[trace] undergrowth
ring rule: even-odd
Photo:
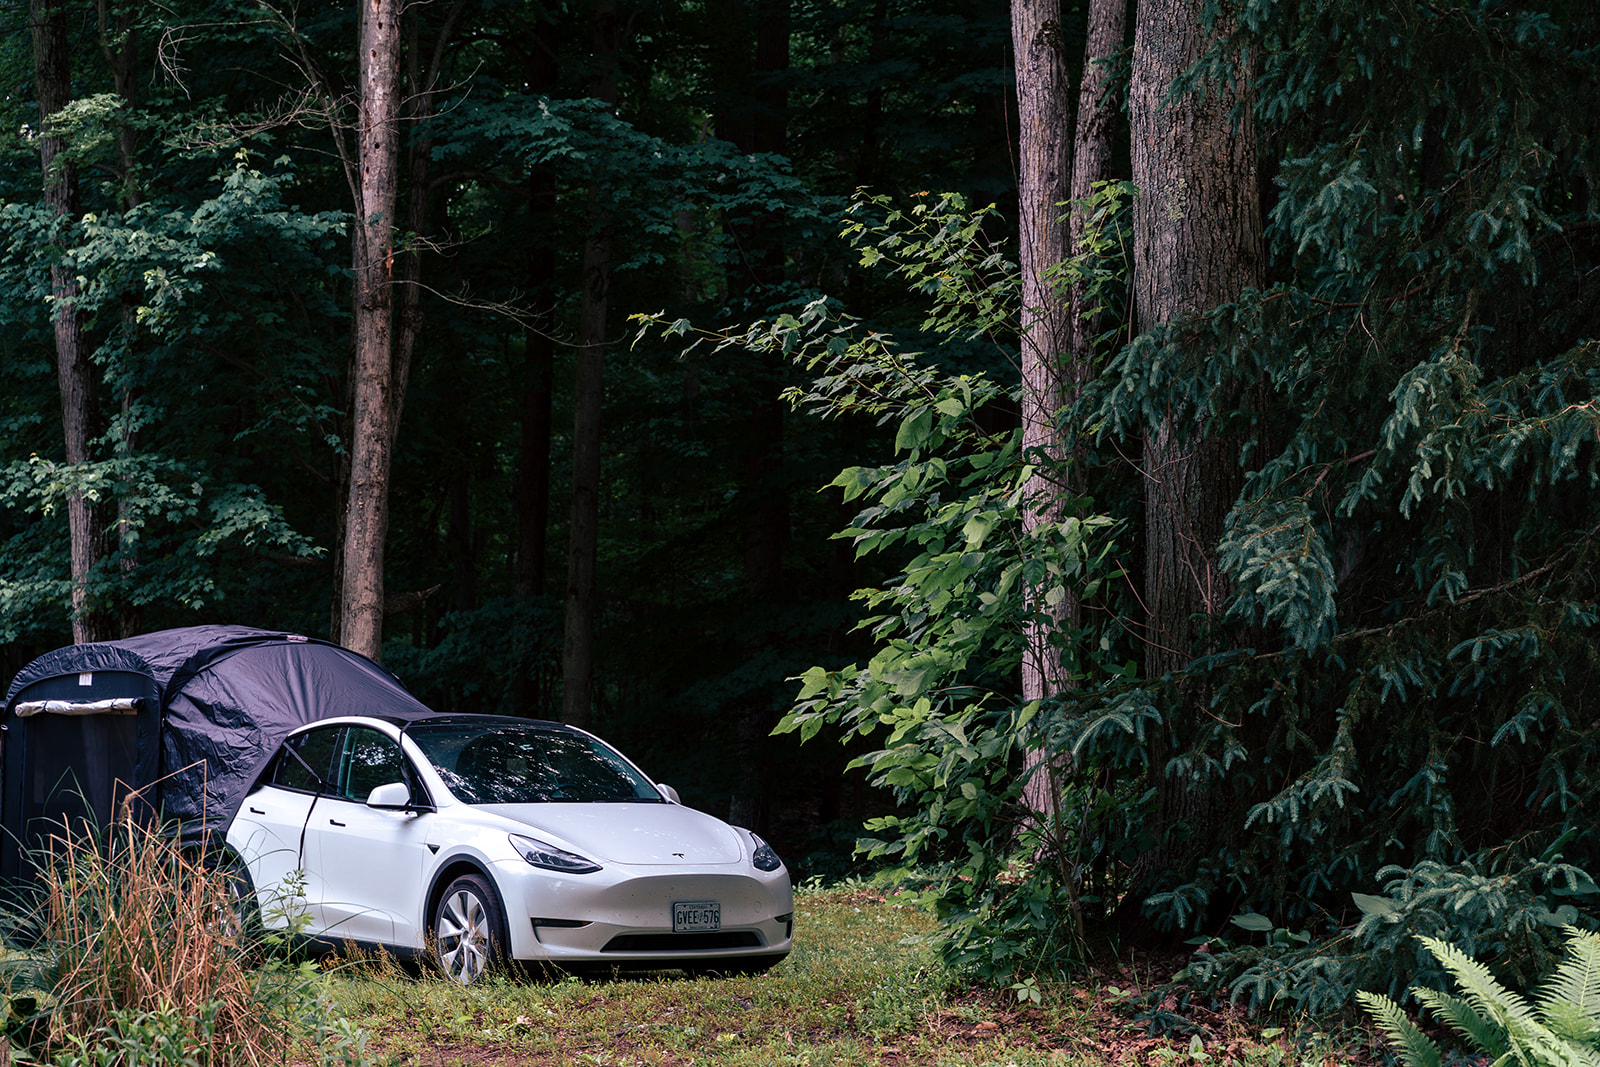
[[[1391,866],[1380,871],[1383,894],[1351,894],[1359,919],[1349,926],[1328,922],[1323,929],[1285,927],[1264,914],[1248,913],[1233,917],[1234,935],[1194,938],[1200,949],[1175,981],[1254,1010],[1292,1011],[1326,1018],[1347,1009],[1358,989],[1403,999],[1412,984],[1439,985],[1447,971],[1427,940],[1448,942],[1467,955],[1483,960],[1513,984],[1526,984],[1555,968],[1568,933],[1598,928],[1591,910],[1600,900],[1600,887],[1581,869],[1562,861],[1555,847],[1529,862],[1506,863],[1490,852],[1451,865],[1426,860],[1408,868]]]
[[[182,849],[176,839],[127,814],[106,831],[60,827],[35,856],[36,882],[24,889],[5,920],[5,951],[0,967],[9,1036],[33,1062],[63,1067],[130,1067],[147,1064],[180,1067],[262,1067],[307,1059],[314,1064],[365,1064],[364,1036],[337,1015],[323,975],[309,962],[291,962],[283,935],[262,935],[244,920],[226,870],[206,854]]]

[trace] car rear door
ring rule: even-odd
[[[431,854],[425,842],[427,814],[368,808],[365,802],[373,787],[403,781],[411,789],[413,804],[427,800],[396,741],[374,727],[348,726],[336,766],[337,795],[316,808],[308,830],[308,848],[314,836],[322,890],[319,924],[325,937],[422,948],[423,873]]]
[[[227,834],[228,842],[248,866],[265,926],[277,929],[288,927],[298,916],[306,916],[315,928],[322,889],[319,868],[302,853],[302,835],[315,808],[329,802],[326,797],[334,772],[334,756],[339,752],[344,728],[331,725],[306,731],[289,738],[268,768],[265,782],[246,797]]]

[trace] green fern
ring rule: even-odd
[[[1551,1030],[1566,1040],[1600,1047],[1600,934],[1575,930],[1568,937],[1567,956],[1538,994],[1540,1010]]]
[[[1398,1048],[1401,1059],[1410,1067],[1441,1067],[1441,1054],[1437,1045],[1422,1032],[1396,1003],[1384,995],[1362,991],[1356,993],[1357,999],[1374,1018],[1379,1027]]]
[[[1573,930],[1568,936],[1565,958],[1532,1001],[1502,985],[1485,966],[1451,944],[1435,938],[1418,937],[1458,985],[1460,996],[1420,987],[1410,991],[1420,1003],[1499,1067],[1600,1067],[1600,935]],[[1440,1049],[1410,1021],[1402,1009],[1387,997],[1362,991],[1357,997],[1395,1047],[1406,1067],[1440,1067]]]

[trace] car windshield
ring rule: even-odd
[[[655,786],[615,751],[585,734],[530,725],[443,722],[414,724],[407,730],[454,796],[468,804],[566,802],[665,801]]]

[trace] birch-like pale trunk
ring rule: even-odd
[[[1022,287],[1020,334],[1021,411],[1024,451],[1037,470],[1025,488],[1024,546],[1065,518],[1064,451],[1055,421],[1068,396],[1071,313],[1062,293],[1057,292],[1048,272],[1068,258],[1071,250],[1066,215],[1072,176],[1073,88],[1064,50],[1060,0],[1013,0],[1011,11],[1018,115],[1019,253]],[[1070,623],[1071,600],[1046,608],[1041,587],[1028,590],[1036,613],[1028,624],[1027,649],[1021,667],[1023,701],[1031,702],[1057,695],[1066,684],[1051,634]],[[1049,825],[1056,817],[1060,790],[1057,766],[1037,747],[1027,752],[1024,801],[1038,825]]]

